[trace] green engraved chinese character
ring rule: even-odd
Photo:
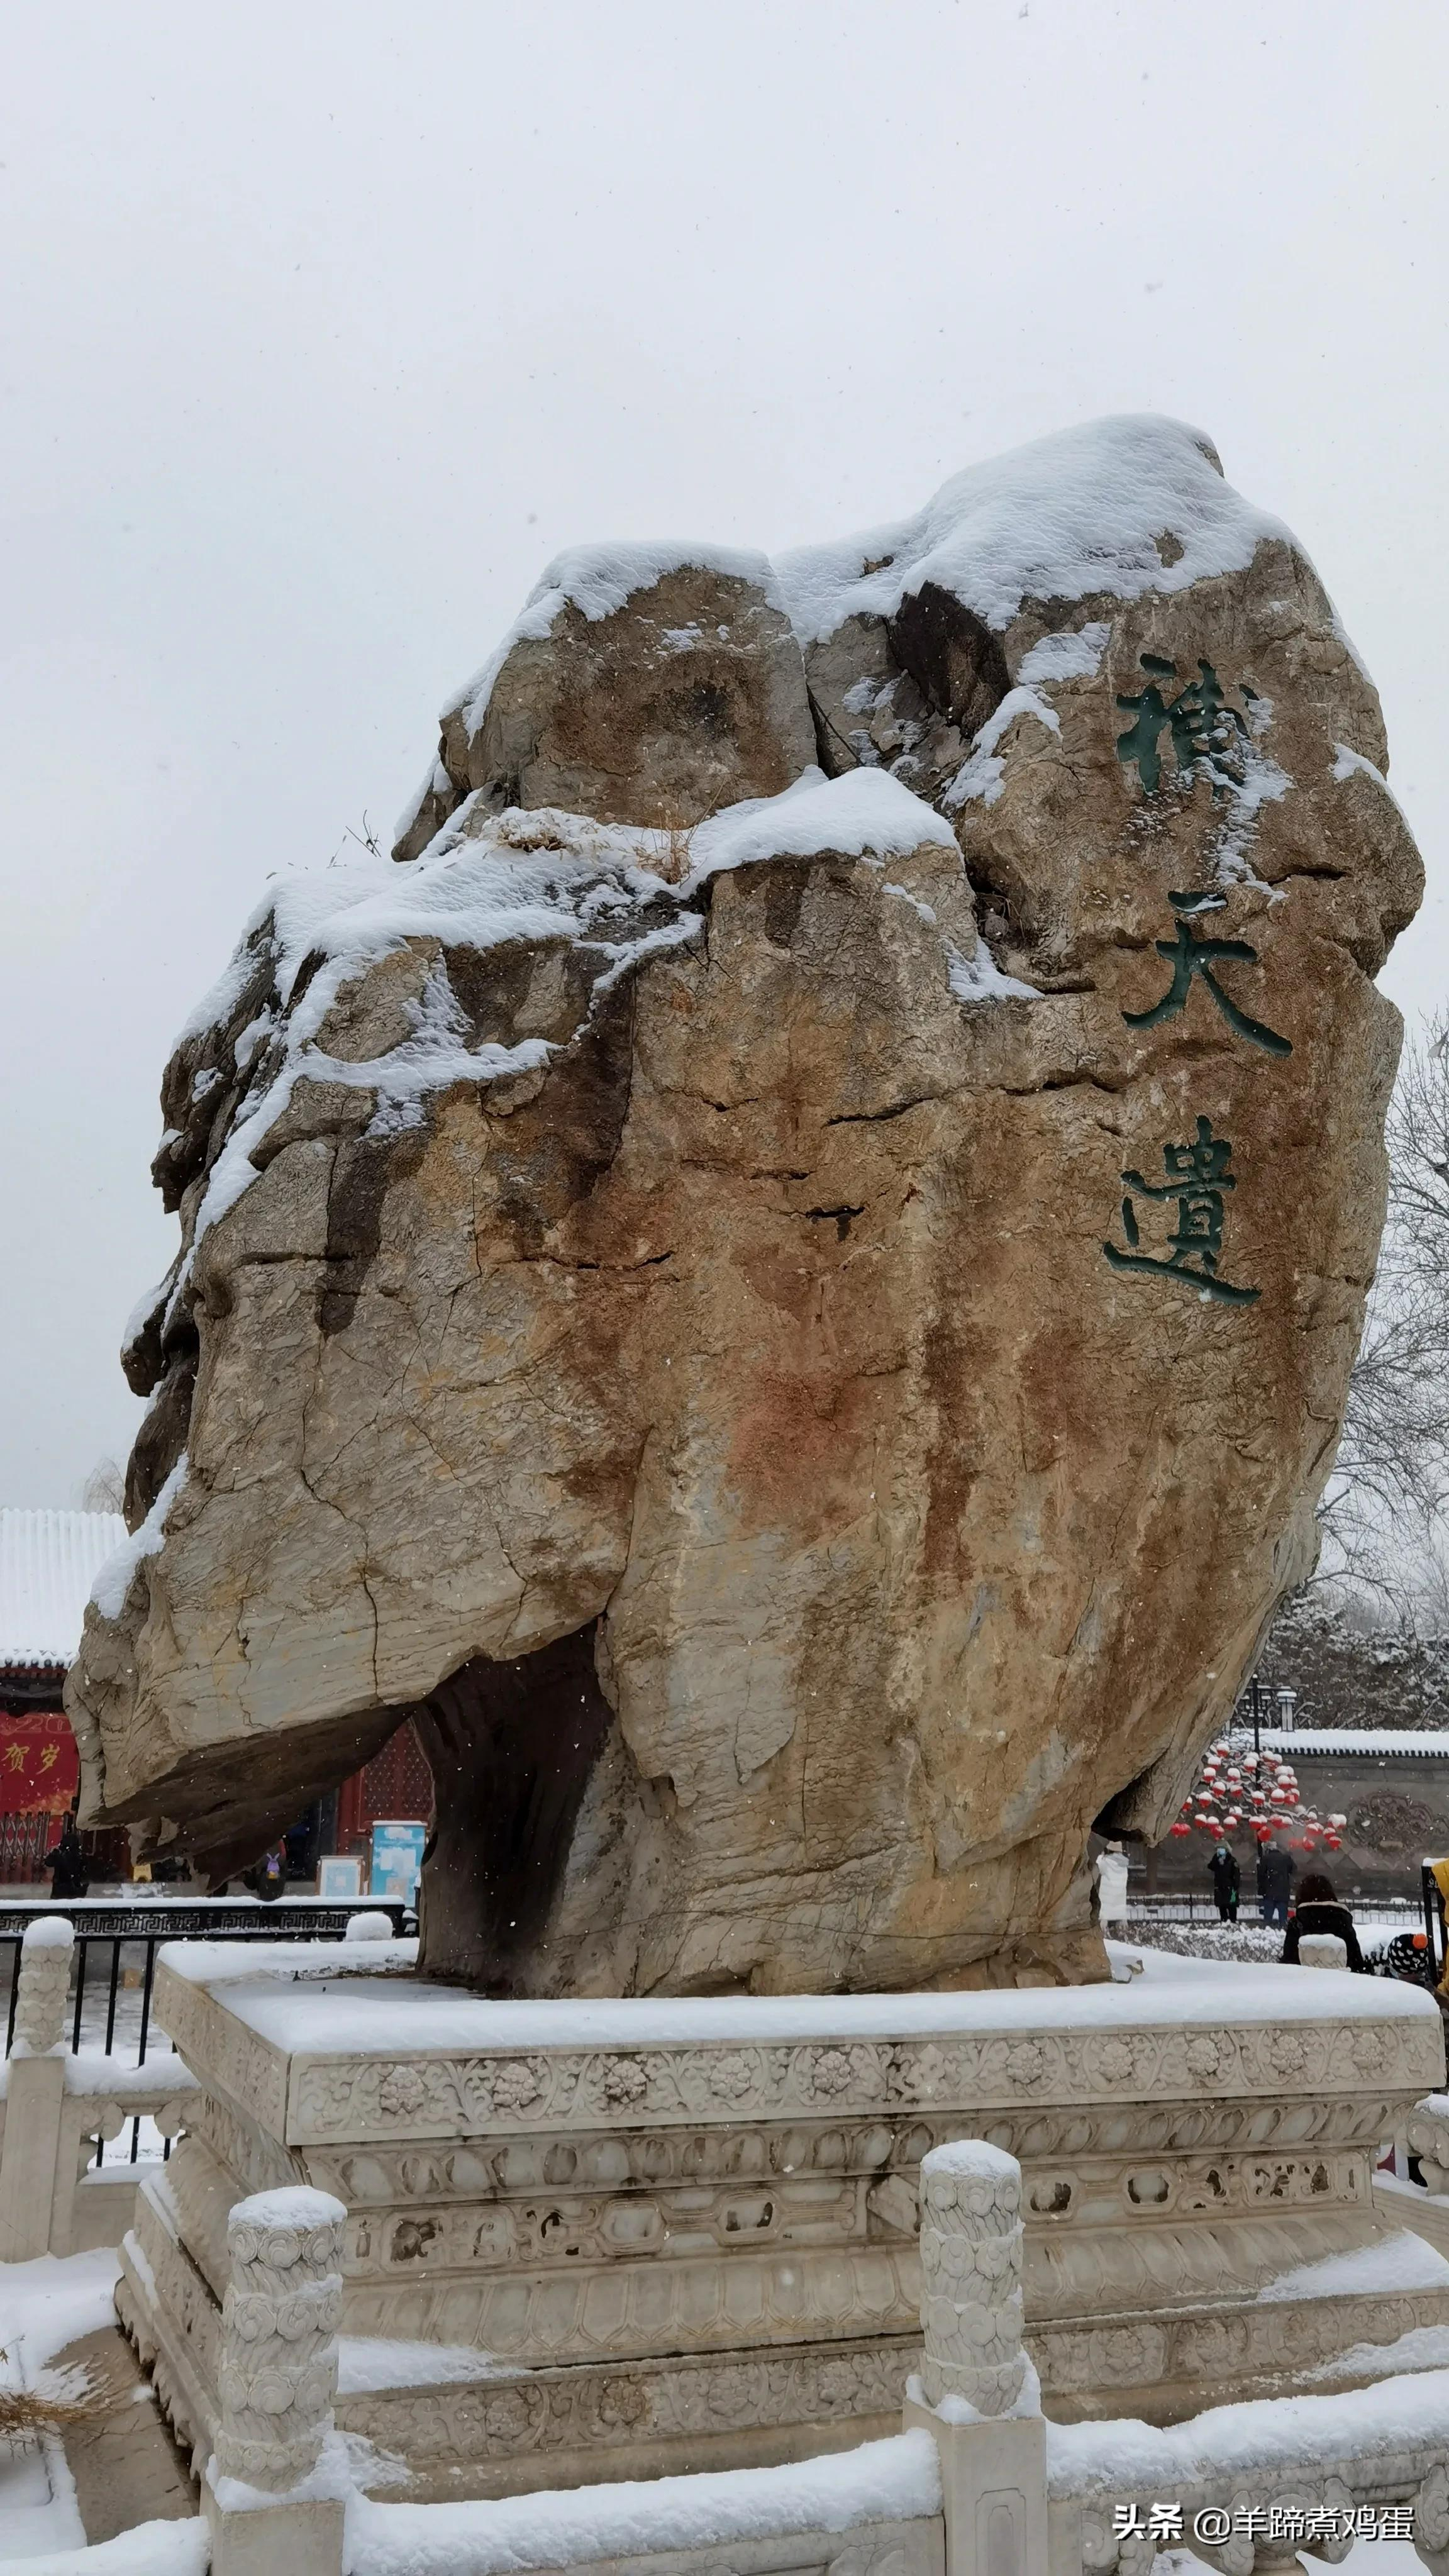
[[[1168,731],[1179,770],[1185,773],[1198,760],[1210,760],[1248,738],[1244,718],[1227,703],[1213,665],[1199,659],[1197,680],[1187,683],[1170,702],[1164,698],[1158,681],[1179,677],[1176,664],[1165,657],[1144,653],[1139,658],[1142,669],[1150,675],[1147,686],[1137,695],[1117,695],[1118,708],[1136,719],[1116,740],[1117,757],[1124,766],[1137,766],[1144,792],[1155,795],[1161,780],[1160,739]],[[1244,688],[1242,695],[1251,702],[1254,692]]]
[[[1257,964],[1258,951],[1246,941],[1196,937],[1193,924],[1200,915],[1224,908],[1225,897],[1215,892],[1193,893],[1170,892],[1169,901],[1178,924],[1174,940],[1154,942],[1158,954],[1173,965],[1172,979],[1167,990],[1155,1006],[1141,1013],[1121,1012],[1127,1026],[1149,1028],[1185,1010],[1193,979],[1200,978],[1234,1033],[1274,1056],[1287,1056],[1293,1051],[1291,1042],[1240,1010],[1212,971],[1214,961],[1229,960]]]
[[[1198,1116],[1195,1143],[1166,1145],[1162,1152],[1168,1179],[1163,1185],[1150,1184],[1133,1168],[1121,1174],[1129,1192],[1151,1201],[1176,1203],[1177,1217],[1166,1257],[1156,1257],[1140,1251],[1140,1229],[1132,1195],[1123,1196],[1121,1211],[1127,1251],[1108,1241],[1102,1247],[1111,1266],[1118,1271],[1150,1272],[1183,1281],[1202,1297],[1241,1306],[1257,1301],[1261,1291],[1232,1285],[1217,1278],[1224,1223],[1224,1194],[1237,1186],[1229,1170],[1231,1143],[1213,1136],[1210,1119]]]

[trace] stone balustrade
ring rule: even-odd
[[[230,2277],[223,2306],[219,2389],[221,2417],[203,2496],[211,2530],[211,2576],[265,2576],[284,2566],[290,2576],[341,2576],[343,2536],[343,2497],[316,2478],[334,2421],[342,2283],[340,2268],[345,2206],[331,2196],[304,2185],[257,2193],[233,2206],[226,2226]]]
[[[74,1947],[74,1929],[66,1917],[43,1917],[29,1925],[23,1937],[20,1954],[12,2056],[42,2055],[61,2046]]]
[[[1323,1933],[1304,1933],[1299,1938],[1299,1965],[1318,1969],[1345,1970],[1348,1964],[1347,1943],[1339,1935]]]
[[[179,2057],[164,2056],[142,2071],[93,2051],[73,2052],[66,2047],[66,2015],[75,1941],[73,1925],[63,1916],[43,1916],[29,1925],[22,1940],[18,1967],[13,2045],[4,2072],[0,2124],[0,2260],[20,2262],[46,2253],[64,2255],[120,2241],[133,2215],[137,2174],[128,2166],[87,2183],[97,2142],[116,2137],[131,2118],[150,2117],[165,2138],[176,2136],[199,2087]]]
[[[1179,2429],[1142,2427],[1131,2478],[1094,2444],[1091,2427],[1048,2424],[1021,2334],[1021,2170],[1013,2157],[971,2139],[931,2150],[921,2163],[922,2364],[903,2411],[907,2432],[930,2431],[940,2488],[918,2443],[887,2468],[882,2444],[860,2454],[861,2517],[805,2525],[784,2491],[812,2469],[740,2471],[710,2533],[711,2481],[701,2477],[695,2545],[682,2549],[664,2539],[690,2478],[660,2488],[660,2546],[651,2550],[648,2485],[630,2488],[628,2549],[618,2555],[606,2539],[615,2490],[606,2486],[546,2500],[602,2527],[595,2552],[568,2555],[575,2576],[719,2576],[740,2564],[735,2523],[748,2528],[750,2576],[783,2576],[807,2562],[829,2576],[1120,2576],[1149,2576],[1159,2549],[1184,2546],[1224,2576],[1290,2576],[1302,2546],[1330,2565],[1345,2559],[1370,2519],[1412,2541],[1432,2576],[1449,2576],[1449,2443],[1444,2432],[1443,2373],[1410,2374],[1363,2392],[1210,2410]],[[205,2489],[214,2576],[342,2576],[343,2502],[326,2481],[339,2308],[342,2204],[325,2193],[294,2186],[239,2201],[227,2224],[230,2282],[222,2311],[221,2416]],[[430,2565],[462,2547],[504,2551],[546,2499],[535,2495],[498,2503],[403,2505],[407,2546]],[[350,2543],[353,2576],[400,2563],[387,2502],[362,2505]],[[1449,2095],[1420,2103],[1416,2127],[1449,2147]],[[830,2460],[832,2502],[849,2489],[857,2454]],[[893,2489],[894,2519],[880,2512]]]
[[[336,2332],[341,2312],[341,2239],[347,2211],[330,2195],[301,2186],[253,2195],[232,2208],[226,2232],[231,2275],[222,2313],[223,2356],[220,2370],[221,2426],[215,2453],[219,2473],[257,2488],[279,2491],[295,2487],[315,2470],[331,2423],[337,2376]]]
[[[55,2180],[61,2161],[65,2069],[62,2049],[64,2016],[74,1942],[72,1925],[62,1917],[42,1917],[28,1928],[22,1942],[18,1973],[14,2040],[7,2068],[4,2146],[0,2158],[0,2261],[24,2261],[51,2251]]]
[[[1420,2101],[1409,2115],[1406,2124],[1406,2136],[1409,2152],[1418,2158],[1426,2186],[1436,2196],[1449,2196],[1449,2094],[1432,2094]]]
[[[925,2341],[921,2377],[927,2404],[937,2406],[945,2395],[959,2397],[987,2417],[1005,2416],[1021,2396],[1029,2367],[1023,2345],[1021,2167],[1014,2157],[983,2141],[967,2140],[928,2152],[921,2165],[921,2314]]]

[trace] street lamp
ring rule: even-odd
[[[1267,1695],[1263,1685],[1255,1674],[1249,1685],[1246,1694],[1248,1716],[1252,1726],[1255,1756],[1261,1752],[1260,1730],[1263,1717],[1266,1712]]]
[[[1298,1693],[1288,1685],[1281,1684],[1274,1694],[1278,1710],[1280,1727],[1284,1733],[1291,1733],[1294,1728],[1294,1714]]]

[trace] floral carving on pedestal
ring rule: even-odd
[[[1097,2071],[1103,2081],[1114,2088],[1130,2082],[1136,2070],[1137,2056],[1129,2040],[1113,2033],[1098,2041],[1093,2054]]]
[[[420,2072],[415,2066],[399,2065],[389,2070],[382,2080],[378,2093],[378,2106],[385,2116],[396,2118],[414,2117],[422,2110],[427,2097],[427,2090]]]
[[[1232,2098],[1270,2106],[1287,2090],[1311,2098],[1320,2135],[1343,2109],[1335,2100],[1366,2079],[1420,2092],[1433,2077],[1432,2040],[1417,2021],[1383,2031],[1327,2021],[1302,2030],[1272,2022],[1229,2030],[1165,2028],[1003,2034],[988,2040],[947,2032],[915,2039],[601,2047],[581,2055],[560,2048],[528,2058],[488,2053],[380,2065],[377,2061],[304,2062],[294,2074],[288,2132],[293,2143],[357,2143],[383,2129],[588,2129],[625,2107],[666,2123],[731,2114],[771,2119],[828,2108],[864,2114],[890,2101],[979,2116],[988,2108],[1130,2099],[1186,2144],[1208,2086],[1217,2098],[1210,2135],[1216,2144]],[[206,2080],[212,2072],[204,2047],[192,2061]]]
[[[502,2063],[491,2071],[491,2090],[495,2108],[507,2112],[518,2112],[526,2110],[541,2099],[545,2089],[544,2081],[536,2066],[525,2058]]]
[[[759,2077],[758,2062],[752,2052],[734,2051],[716,2056],[708,2066],[708,2084],[710,2093],[717,2099],[732,2104],[740,2104],[756,2093]]]
[[[648,2091],[648,2077],[644,2066],[635,2056],[617,2056],[605,2062],[599,2087],[605,2104],[611,2107],[626,2107],[638,2103]]]

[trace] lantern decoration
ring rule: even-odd
[[[1294,1766],[1268,1751],[1255,1749],[1250,1736],[1245,1733],[1220,1740],[1206,1754],[1198,1781],[1182,1802],[1178,1822],[1168,1829],[1176,1839],[1189,1839],[1196,1829],[1216,1844],[1233,1835],[1249,1834],[1259,1848],[1278,1840],[1308,1854],[1320,1847],[1339,1850],[1345,1815],[1322,1816],[1302,1798]]]

